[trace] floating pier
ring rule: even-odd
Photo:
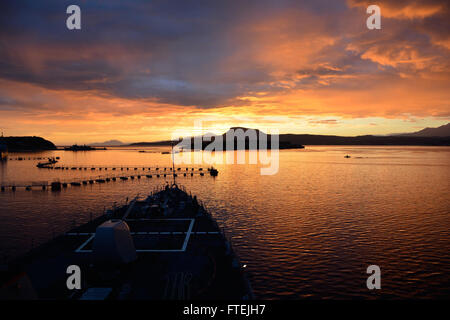
[[[11,156],[7,158],[9,161],[20,161],[41,160],[45,160],[49,158],[48,156],[36,157],[27,157],[23,156],[17,157],[11,157]],[[60,158],[59,156],[54,158],[57,160],[61,159]]]
[[[0,191],[3,192],[10,190],[14,192],[19,188],[29,191],[37,189],[55,191],[60,191],[64,188],[73,187],[78,187],[95,184],[101,184],[113,182],[140,179],[144,177],[148,179],[167,177],[177,177],[183,175],[183,177],[205,176],[205,171],[201,168],[176,168],[175,171],[182,171],[179,173],[175,173],[172,168],[148,167],[132,167],[133,173],[121,173],[117,172],[95,177],[85,177],[61,179],[56,181],[36,181],[28,183],[15,183],[11,182],[0,185]],[[68,166],[61,167],[53,166],[52,169],[67,170],[71,169],[77,171],[75,167]],[[208,171],[212,177],[217,176],[218,170],[213,168],[208,168]],[[92,170],[97,170],[97,168],[102,168],[105,170],[106,167],[79,167],[79,170],[86,170],[89,168]],[[109,168],[118,168],[129,171],[130,167],[119,167],[107,167]],[[141,170],[143,171],[134,173],[134,170]]]
[[[44,166],[41,166],[40,169],[61,170],[81,170],[102,171],[102,170],[106,171],[110,170],[115,171],[144,171],[149,172],[153,171],[154,172],[159,171],[157,172],[168,171],[202,171],[205,169],[201,167],[196,168],[192,167],[178,167],[174,168],[167,166],[168,167],[150,166],[105,166],[91,165],[85,166],[64,165],[48,164]]]

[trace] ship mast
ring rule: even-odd
[[[173,148],[174,142],[172,139],[171,143],[171,147],[172,161],[172,168],[173,180],[173,184],[176,185],[175,177],[175,173],[174,158],[174,153]]]

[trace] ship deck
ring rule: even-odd
[[[13,263],[13,269],[26,273],[39,299],[155,299],[159,300],[232,299],[245,299],[252,298],[251,290],[241,265],[230,245],[213,218],[197,200],[179,188],[167,188],[151,195],[144,199],[135,199],[127,205],[108,212],[104,215],[88,223],[78,227],[33,250]],[[100,224],[111,219],[121,219],[128,224],[137,254],[137,260],[119,268],[100,267],[94,261],[92,246],[96,229]],[[66,270],[69,265],[78,265],[81,269],[83,286],[80,290],[69,290],[66,285],[67,275]]]

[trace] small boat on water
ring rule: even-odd
[[[52,157],[54,158],[48,158],[48,161],[46,162],[39,162],[36,166],[39,168],[47,168],[52,165],[58,162],[56,159],[57,158]]]
[[[0,142],[0,161],[5,160],[9,159],[8,158],[8,149],[6,145],[7,144],[1,144]]]
[[[213,167],[209,167],[211,168],[208,168],[208,170],[211,176],[215,176],[214,177],[218,175],[218,170]]]
[[[164,151],[160,153],[163,154],[174,154],[183,153],[184,149],[183,151],[183,148],[179,148],[178,150],[173,150],[173,149],[172,147],[172,151]]]
[[[0,161],[7,160],[8,158],[8,146],[6,142],[3,137],[3,133],[2,131],[0,138]]]

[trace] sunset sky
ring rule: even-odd
[[[245,126],[264,130],[277,129],[281,133],[301,133],[346,135],[398,133],[416,131],[426,127],[436,127],[450,122],[450,6],[448,1],[412,0],[385,0],[372,2],[356,0],[265,1],[207,0],[202,1],[180,0],[123,1],[1,0],[0,5],[0,127],[6,135],[39,135],[58,144],[86,143],[117,139],[125,142],[152,141],[170,138],[174,129],[191,135],[195,120],[204,120],[205,130],[220,133],[232,126]],[[70,31],[66,27],[66,7],[72,4],[80,5],[82,29]],[[381,9],[382,30],[368,30],[366,26],[368,4],[378,4]]]

